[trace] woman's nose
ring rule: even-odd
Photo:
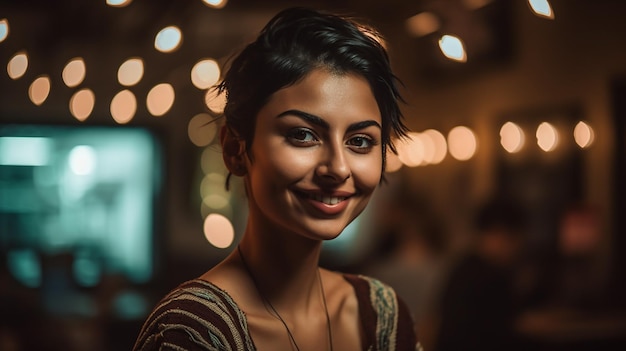
[[[325,148],[324,152],[316,170],[316,175],[327,181],[338,182],[342,182],[349,178],[351,174],[351,170],[342,146],[335,146],[331,147]]]

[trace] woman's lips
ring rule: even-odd
[[[296,191],[297,196],[304,198],[305,202],[309,204],[322,213],[326,215],[335,215],[340,213],[345,210],[349,203],[348,199],[353,195],[351,194],[343,192],[339,193],[308,192]]]

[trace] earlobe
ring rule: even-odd
[[[236,176],[242,176],[246,174],[245,155],[245,142],[226,126],[223,126],[220,133],[220,138],[224,162],[229,171]]]

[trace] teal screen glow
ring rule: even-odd
[[[71,277],[79,286],[96,286],[105,274],[122,275],[132,282],[141,283],[149,281],[153,275],[155,211],[160,186],[162,157],[158,139],[147,129],[124,127],[5,125],[0,125],[0,247],[8,269],[15,279],[28,287],[38,287],[42,284],[44,258],[56,255],[67,255],[71,257]]]

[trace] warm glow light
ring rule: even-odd
[[[106,4],[112,7],[124,7],[128,5],[133,1],[131,0],[106,0]]]
[[[179,48],[181,44],[182,40],[182,32],[178,27],[174,26],[169,26],[159,31],[155,38],[154,47],[159,51],[167,53],[172,52]]]
[[[215,210],[219,210],[221,211],[225,209],[229,206],[230,198],[230,194],[226,191],[224,186],[225,182],[225,176],[216,172],[212,172],[205,175],[202,180],[200,186],[200,195],[203,200],[203,204],[210,209]]]
[[[211,87],[216,84],[219,80],[220,76],[220,69],[216,61],[211,59],[207,59],[198,62],[194,66],[191,71],[191,78],[192,82],[197,88],[202,89],[207,89]]]
[[[467,58],[465,50],[464,45],[460,38],[450,35],[443,35],[439,40],[439,46],[442,52],[447,58],[460,62],[466,62]]]
[[[444,135],[438,131],[433,129],[429,129],[421,133],[423,138],[429,140],[429,144],[432,145],[432,150],[427,157],[425,155],[425,161],[431,164],[438,164],[443,161],[447,153],[447,144]]]
[[[593,144],[595,137],[594,131],[592,127],[583,121],[579,121],[576,125],[574,129],[574,138],[576,143],[582,148],[587,148]]]
[[[10,60],[7,65],[7,71],[10,78],[15,80],[21,78],[26,72],[28,65],[28,57],[26,52],[22,51],[15,54]]]
[[[83,89],[78,91],[71,97],[70,102],[70,111],[75,118],[80,121],[83,121],[87,119],[93,110],[95,103],[95,96],[93,92],[89,89]]]
[[[403,164],[401,160],[399,159],[398,155],[392,152],[391,150],[387,149],[386,151],[386,155],[385,172],[390,173],[392,173],[397,171],[401,168]],[[394,142],[397,147],[398,142],[397,140]]]
[[[218,248],[228,248],[233,243],[234,237],[234,229],[229,219],[219,214],[211,213],[205,219],[203,228],[206,239],[214,246]]]
[[[123,90],[116,94],[112,100],[110,106],[110,112],[113,118],[117,123],[121,124],[125,124],[129,122],[134,116],[136,112],[137,106],[137,101],[135,95],[131,91],[127,90]]]
[[[500,142],[502,146],[507,152],[511,153],[515,153],[519,151],[523,148],[525,141],[525,136],[523,130],[519,126],[512,122],[507,122],[500,128]]]
[[[50,78],[46,75],[42,75],[34,80],[30,86],[28,91],[30,100],[37,106],[41,105],[47,98],[49,94],[51,85],[50,82]]]
[[[206,5],[213,8],[220,9],[224,7],[227,3],[227,0],[202,0]]]
[[[409,167],[415,167],[421,165],[424,161],[424,146],[419,134],[420,133],[410,132],[406,138],[400,139],[397,143],[398,156],[401,161],[405,165]]]
[[[409,33],[417,37],[421,37],[436,32],[440,27],[440,22],[437,16],[430,12],[423,12],[406,19],[406,28]]]
[[[463,126],[457,126],[450,131],[448,135],[448,146],[450,155],[458,160],[462,161],[467,160],[473,157],[476,151],[478,146],[476,137],[472,130]]]
[[[485,6],[492,2],[494,0],[463,0],[462,3],[468,8],[472,10],[476,10]]]
[[[152,88],[149,92],[147,98],[147,108],[150,113],[154,116],[161,116],[168,112],[172,106],[174,102],[175,98],[175,93],[173,87],[169,84],[165,83],[161,83]]]
[[[548,0],[528,0],[528,3],[531,9],[534,13],[540,17],[546,18],[549,19],[554,19],[554,13]]]
[[[202,147],[210,144],[214,139],[217,133],[217,129],[216,120],[210,115],[206,113],[200,113],[195,116],[189,121],[188,126],[188,136],[191,141],[194,145]]]
[[[536,133],[537,144],[542,150],[548,152],[554,150],[558,144],[558,131],[550,123],[544,122],[538,126]]]
[[[144,66],[142,58],[130,58],[123,63],[119,68],[117,73],[118,81],[121,85],[128,86],[132,86],[138,83],[142,79],[144,72]]]
[[[217,89],[212,88],[207,90],[205,97],[205,103],[208,108],[213,112],[219,114],[223,112],[226,104],[226,93],[219,94]]]
[[[62,74],[62,78],[65,84],[69,87],[75,87],[79,85],[84,79],[86,74],[86,70],[85,63],[83,59],[78,57],[69,61],[64,68]]]
[[[0,42],[2,42],[8,37],[9,31],[9,23],[7,19],[5,17],[4,19],[0,19]]]

